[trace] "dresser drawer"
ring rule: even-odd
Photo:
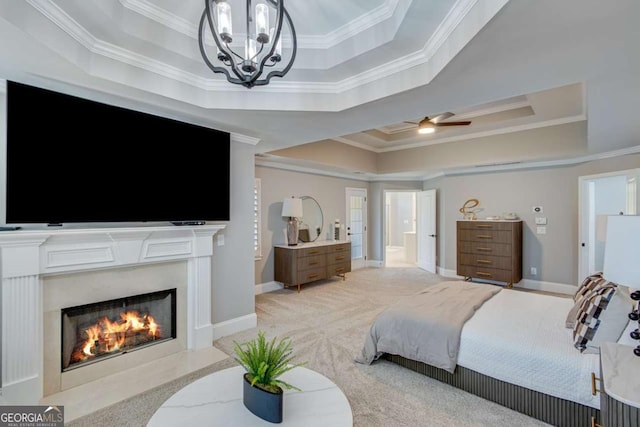
[[[512,267],[512,258],[508,256],[496,256],[481,254],[471,254],[461,253],[458,259],[460,265],[473,266],[477,267],[510,270]]]
[[[328,277],[345,274],[351,271],[351,263],[349,262],[341,262],[343,263],[332,264],[327,267],[327,275]]]
[[[317,246],[319,247],[313,247],[301,249],[299,251],[299,257],[305,257],[317,255],[322,255],[326,253],[327,253],[327,247],[321,246]]]
[[[457,223],[459,229],[472,230],[498,230],[507,231],[513,229],[514,223],[506,222],[495,222],[473,221],[458,221]]]
[[[350,253],[350,249],[349,251],[341,252],[329,253],[327,256],[327,262],[329,265],[332,264],[344,262],[349,260],[351,256]]]
[[[298,271],[298,283],[302,284],[326,278],[327,276],[326,271],[326,267],[318,267],[302,271]]]
[[[512,240],[512,231],[492,230],[471,230],[463,229],[458,231],[458,240],[464,241],[481,242],[510,243]]]
[[[342,244],[337,244],[328,246],[327,248],[329,253],[337,253],[350,251],[351,245],[351,243],[340,243]]]
[[[311,268],[324,267],[326,264],[326,255],[314,255],[316,256],[299,257],[297,261],[297,270],[305,270]]]
[[[464,265],[460,265],[458,268],[457,274],[461,276],[504,282],[512,282],[512,272],[508,270],[503,270],[499,269]]]
[[[486,255],[501,256],[511,256],[512,252],[512,248],[511,244],[483,242],[480,242],[458,241],[458,252],[462,253]]]

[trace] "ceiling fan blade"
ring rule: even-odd
[[[430,118],[429,121],[430,121],[435,124],[439,124],[440,122],[449,118],[455,115],[455,114],[450,112],[447,112],[440,114]]]
[[[417,125],[419,124],[418,122],[404,121],[402,122],[405,123]]]
[[[446,126],[462,126],[469,125],[472,123],[469,121],[461,121],[459,122],[450,122],[438,123],[434,123],[434,125],[439,127]]]

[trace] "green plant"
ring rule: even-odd
[[[246,370],[252,386],[257,386],[273,393],[277,393],[281,392],[281,388],[292,389],[300,391],[300,389],[285,382],[278,379],[282,374],[306,363],[291,364],[294,357],[292,355],[292,344],[290,338],[284,338],[280,340],[275,336],[269,343],[265,338],[263,331],[259,331],[257,338],[243,344],[239,344],[234,340],[236,357],[239,362]]]

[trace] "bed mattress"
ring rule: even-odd
[[[483,305],[463,327],[457,365],[497,379],[550,395],[599,409],[599,396],[591,395],[591,373],[599,373],[599,355],[580,353],[573,345],[572,330],[565,327],[566,316],[573,305],[573,299],[504,289]]]

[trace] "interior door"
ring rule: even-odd
[[[424,191],[417,193],[417,225],[416,229],[417,241],[417,263],[418,267],[430,272],[436,273],[436,240],[437,236],[436,231],[436,189]]]
[[[346,225],[347,237],[351,242],[351,263],[352,269],[362,268],[366,266],[366,253],[367,209],[367,190],[360,188],[346,188]]]
[[[606,217],[610,215],[638,215],[639,190],[638,181],[640,177],[640,169],[634,169],[595,175],[579,177],[579,203],[580,207],[579,222],[580,241],[579,276],[579,281],[595,272],[602,271],[603,265],[606,229]]]

